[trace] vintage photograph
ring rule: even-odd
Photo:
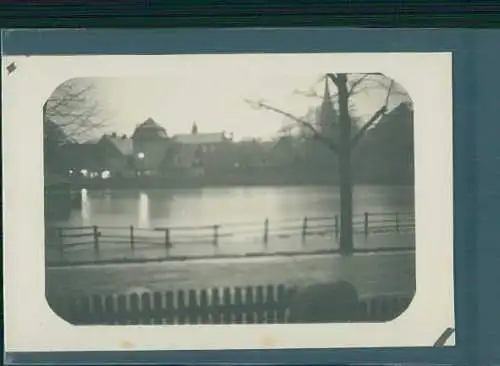
[[[332,65],[330,70],[312,68],[292,74],[267,70],[226,74],[222,68],[219,73],[207,73],[202,69],[163,76],[78,77],[65,80],[50,95],[39,112],[43,115],[45,258],[45,296],[50,307],[60,317],[72,325],[112,325],[342,323],[381,323],[395,320],[410,306],[416,289],[416,228],[420,224],[415,220],[414,107],[412,97],[398,81],[382,73],[346,73]]]
[[[2,129],[4,209],[4,268],[6,348],[9,352],[288,349],[311,349],[454,346],[455,326],[453,271],[453,166],[452,63],[450,54],[397,53],[247,54],[4,56]]]

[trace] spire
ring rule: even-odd
[[[329,87],[328,79],[329,78],[325,77],[324,94],[322,103],[320,107],[318,124],[321,132],[331,136],[335,128],[337,116],[333,102],[332,103]]]
[[[328,79],[329,78],[325,77],[325,82],[324,93],[323,100],[324,102],[328,100],[328,101],[332,101],[330,99],[330,93],[329,88]]]
[[[325,77],[324,93],[323,98],[323,104],[332,104],[330,92],[329,88],[328,77]]]
[[[192,129],[191,133],[193,134],[191,135],[196,135],[198,132],[198,128],[195,122],[193,122]]]

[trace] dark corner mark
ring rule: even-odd
[[[6,68],[9,76],[11,74],[17,69],[17,64],[16,66],[15,62],[11,62]]]
[[[444,347],[447,340],[451,337],[454,332],[454,328],[449,327],[444,330],[444,331],[434,344],[433,346],[436,347]]]

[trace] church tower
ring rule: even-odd
[[[335,137],[335,132],[337,129],[338,120],[338,116],[331,98],[328,81],[328,77],[325,76],[325,82],[323,99],[322,103],[320,107],[318,119],[319,129],[321,133],[332,138]]]
[[[195,122],[193,122],[191,133],[193,135],[197,135],[198,133],[198,128]]]

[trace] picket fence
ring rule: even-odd
[[[174,291],[147,293],[137,293],[114,295],[96,295],[76,297],[48,297],[49,304],[58,315],[74,325],[93,325],[172,324],[240,324],[263,323],[290,323],[289,305],[297,289],[282,285],[270,286],[241,287],[205,290]],[[412,300],[410,295],[393,295],[391,296],[382,296],[360,300],[359,313],[352,321],[369,322],[382,322],[392,320],[404,311]]]

